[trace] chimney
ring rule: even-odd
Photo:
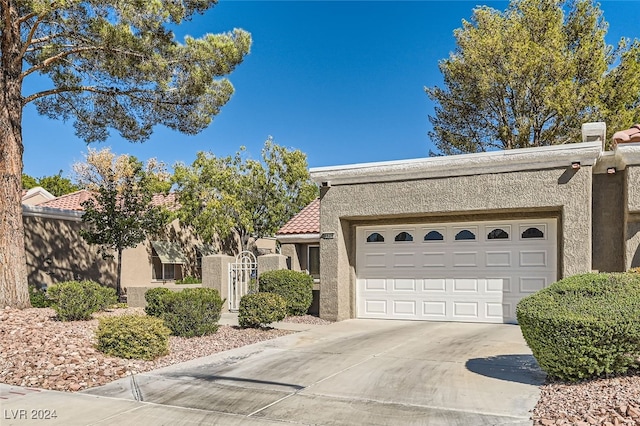
[[[598,141],[602,143],[602,150],[605,151],[606,131],[606,122],[592,122],[582,124],[582,142],[594,142]]]

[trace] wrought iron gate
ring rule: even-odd
[[[254,254],[249,251],[242,251],[236,258],[234,263],[229,264],[229,310],[234,311],[238,310],[241,297],[249,293],[257,292],[258,288],[257,277],[257,260]]]

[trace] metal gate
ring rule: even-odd
[[[249,251],[244,251],[237,255],[234,263],[229,264],[229,311],[236,311],[239,309],[240,299],[246,294],[257,292],[258,288],[257,275],[257,260],[254,254]]]

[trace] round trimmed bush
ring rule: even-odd
[[[129,359],[136,359],[151,360],[169,353],[169,336],[171,332],[159,318],[139,315],[124,315],[120,316],[100,318],[99,325],[96,331],[97,349],[107,355]]]
[[[238,318],[240,327],[258,327],[279,321],[285,318],[287,311],[287,305],[285,299],[274,293],[258,292],[260,293],[248,294],[242,297],[240,301]]]
[[[144,296],[147,303],[145,309],[145,313],[151,316],[160,317],[162,312],[164,312],[165,308],[163,298],[163,297],[172,292],[168,288],[160,287],[155,287],[157,288],[152,288],[146,291]]]
[[[47,290],[47,298],[51,300],[53,304],[52,307],[56,312],[59,319],[63,321],[86,320],[90,319],[92,314],[98,311],[103,310],[117,302],[117,295],[113,288],[103,286],[95,282],[88,280],[83,281],[71,281],[59,283],[52,286]]]
[[[630,368],[638,368],[640,358],[640,275],[628,273],[590,273],[566,278],[520,301],[517,307],[517,318],[524,337],[540,367],[552,377],[573,381],[609,374],[626,372]]]
[[[218,322],[220,319],[222,306],[224,302],[220,297],[217,290],[210,288],[188,288],[178,292],[170,292],[160,297],[160,303],[163,304],[163,312],[159,315],[164,321],[165,325],[170,329],[173,335],[185,337],[201,336],[215,333],[219,327]]]
[[[31,305],[32,307],[37,308],[46,308],[52,306],[52,301],[46,297],[46,291],[42,289],[39,289],[32,285],[29,285],[28,287]]]
[[[284,298],[287,303],[287,315],[298,316],[305,315],[312,303],[313,277],[303,272],[288,270],[267,271],[259,276],[259,288],[261,292],[267,292],[277,294]]]

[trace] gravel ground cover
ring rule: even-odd
[[[47,308],[19,310],[6,308],[0,310],[0,382],[7,384],[65,391],[76,391],[105,384],[133,373],[143,372],[288,334],[292,331],[276,329],[244,329],[228,326],[221,326],[215,335],[191,338],[170,337],[170,354],[152,361],[128,360],[106,356],[94,349],[94,332],[98,325],[98,320],[66,322],[55,321],[55,311]],[[623,376],[586,381],[575,384],[558,381],[550,381],[541,387],[541,398],[532,412],[532,419],[535,426],[568,425],[587,426],[592,425],[640,425],[640,372]],[[309,315],[300,317],[287,317],[283,322],[323,325],[331,323]],[[94,318],[104,315],[144,314],[143,308],[125,308],[94,314]]]
[[[245,329],[221,325],[217,333],[207,336],[191,338],[170,337],[170,353],[153,361],[129,360],[106,356],[94,348],[94,332],[98,325],[97,317],[128,314],[145,314],[142,308],[115,309],[111,311],[94,314],[94,319],[87,321],[62,322],[55,320],[55,311],[48,308],[36,308],[21,310],[0,308],[0,383],[64,391],[76,391],[102,385],[133,373],[143,372],[292,333],[291,331],[267,328],[263,329]],[[321,319],[309,316],[297,318],[291,321],[321,324]]]
[[[541,387],[541,397],[533,412],[532,418],[535,426],[568,425],[584,426],[595,425],[640,425],[640,373],[636,372],[630,375],[585,381],[573,384],[559,381],[550,381]]]

